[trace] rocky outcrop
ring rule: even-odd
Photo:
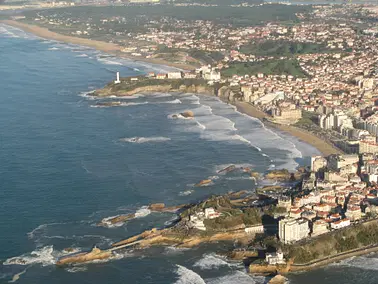
[[[97,224],[97,226],[101,226],[108,227],[115,224],[124,223],[135,218],[135,214],[133,213],[129,213],[131,214],[124,215],[120,215],[112,217],[102,219],[102,221],[101,222]]]
[[[271,279],[268,283],[269,284],[284,284],[288,283],[288,279],[281,275],[277,275]]]
[[[180,113],[183,117],[188,118],[193,118],[194,117],[194,113],[191,111],[187,111]]]
[[[248,258],[257,257],[258,257],[258,253],[257,251],[241,250],[233,250],[227,254],[227,257],[234,260],[243,260]]]
[[[257,179],[261,177],[260,173],[256,172],[250,172],[250,176]]]
[[[60,266],[65,265],[77,263],[82,263],[91,261],[95,260],[108,259],[112,257],[112,252],[110,251],[103,251],[98,248],[94,247],[91,252],[85,253],[81,253],[69,256],[64,257],[58,260],[56,264],[56,265]]]
[[[165,204],[163,203],[153,203],[155,204],[150,204],[149,207],[150,210],[153,211],[161,211],[165,209]]]
[[[204,179],[206,180],[202,180],[198,183],[194,185],[197,187],[199,187],[208,185],[213,181],[210,179]]]
[[[287,181],[291,179],[292,175],[288,170],[284,169],[280,170],[275,170],[271,171],[265,175],[265,178],[270,179],[282,181]]]
[[[235,165],[231,165],[227,167],[222,169],[217,172],[219,174],[224,173],[228,173],[235,170],[236,168],[236,166]]]
[[[120,106],[123,104],[119,101],[110,101],[108,102],[99,102],[95,105],[97,106],[110,107],[118,106]]]
[[[147,86],[136,87],[132,89],[128,90],[121,90],[123,89],[117,90],[111,86],[100,89],[93,94],[100,97],[115,96],[130,96],[139,93],[146,93],[167,92],[176,92],[197,93],[201,93],[205,94],[214,95],[214,88],[210,86],[204,85],[192,85],[186,86],[188,85],[183,84],[178,87],[174,87],[170,84],[160,84],[158,79],[156,80],[156,84],[152,84]]]

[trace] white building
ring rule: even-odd
[[[247,234],[263,233],[264,233],[264,226],[262,225],[255,225],[257,226],[247,227],[244,229]]]
[[[334,222],[331,223],[331,228],[334,229],[340,229],[346,227],[350,225],[350,220],[348,219],[344,219]]]
[[[329,226],[327,222],[321,219],[319,220],[318,220],[313,223],[313,227],[311,236],[316,236],[329,232],[328,226],[329,228]]]
[[[284,259],[282,251],[281,252],[280,250],[275,253],[267,253],[265,259],[265,260],[269,265],[284,264],[286,263]]]
[[[215,211],[216,210],[212,207],[208,208],[207,207],[204,211],[204,215],[206,219],[212,219],[220,217],[220,213]]]
[[[190,223],[189,223],[191,227],[195,228],[199,230],[205,231],[206,229],[205,225],[204,224],[203,220],[196,215],[190,215],[189,217]]]
[[[221,76],[220,72],[213,70],[212,71],[205,73],[203,73],[203,77],[205,80],[212,81],[219,81],[221,80]]]
[[[308,220],[302,219],[295,219],[289,218],[287,219],[283,219],[279,221],[279,236],[280,240],[284,243],[290,243],[298,241],[307,237],[308,237],[309,231],[309,225]]]
[[[166,75],[168,75],[168,79],[181,79],[182,77],[182,73],[179,71],[175,72],[170,72]]]

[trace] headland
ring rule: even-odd
[[[217,96],[226,103],[230,103],[236,107],[238,111],[245,114],[258,119],[267,126],[289,134],[310,145],[319,150],[323,155],[340,154],[343,152],[327,141],[304,129],[299,128],[292,125],[283,124],[274,122],[268,114],[260,110],[251,103],[244,102],[240,96],[236,95],[233,87],[223,83],[217,83],[209,84],[207,79],[197,77],[185,78],[185,76],[193,75],[194,71],[182,74],[175,72],[177,76],[181,76],[181,79],[169,79],[169,74],[151,74],[148,76],[140,76],[124,78],[117,85],[113,82],[108,83],[104,88],[97,90],[92,94],[99,97],[120,96],[131,96],[140,93],[173,92],[192,93]],[[99,105],[112,106],[116,106],[121,105],[121,102],[113,101],[111,102],[100,102]]]

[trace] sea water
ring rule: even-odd
[[[283,133],[277,133],[267,128],[259,121],[237,112],[231,105],[224,104],[214,97],[195,94],[141,94],[131,97],[104,99],[122,101],[121,107],[99,107],[100,100],[92,96],[90,92],[114,79],[117,71],[123,76],[140,75],[150,71],[167,73],[171,68],[117,58],[83,47],[44,40],[5,25],[0,25],[0,217],[0,283],[14,282],[23,283],[265,283],[265,277],[249,276],[242,264],[229,262],[213,252],[225,250],[224,244],[205,244],[189,250],[170,247],[141,250],[125,250],[117,253],[113,259],[65,268],[56,268],[55,261],[67,253],[65,247],[75,251],[90,250],[93,245],[106,249],[112,243],[154,227],[161,228],[173,222],[176,216],[171,213],[152,213],[146,207],[149,203],[163,202],[169,206],[196,201],[211,195],[240,190],[254,191],[258,184],[247,175],[219,175],[217,171],[231,164],[248,167],[261,173],[273,168],[293,168],[306,163],[310,155],[318,154],[317,150]],[[95,226],[102,218],[135,212],[138,217],[124,225],[108,228]],[[173,114],[177,114],[186,110],[194,111],[194,119],[173,118]],[[206,187],[195,188],[193,184],[210,177],[214,182]],[[344,265],[361,271],[361,265],[353,266],[353,261]],[[304,274],[293,277],[293,282],[303,278]],[[325,276],[332,273],[324,269]]]

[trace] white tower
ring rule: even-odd
[[[121,83],[120,79],[120,75],[118,71],[116,74],[116,81],[115,79],[114,83],[117,84]]]

